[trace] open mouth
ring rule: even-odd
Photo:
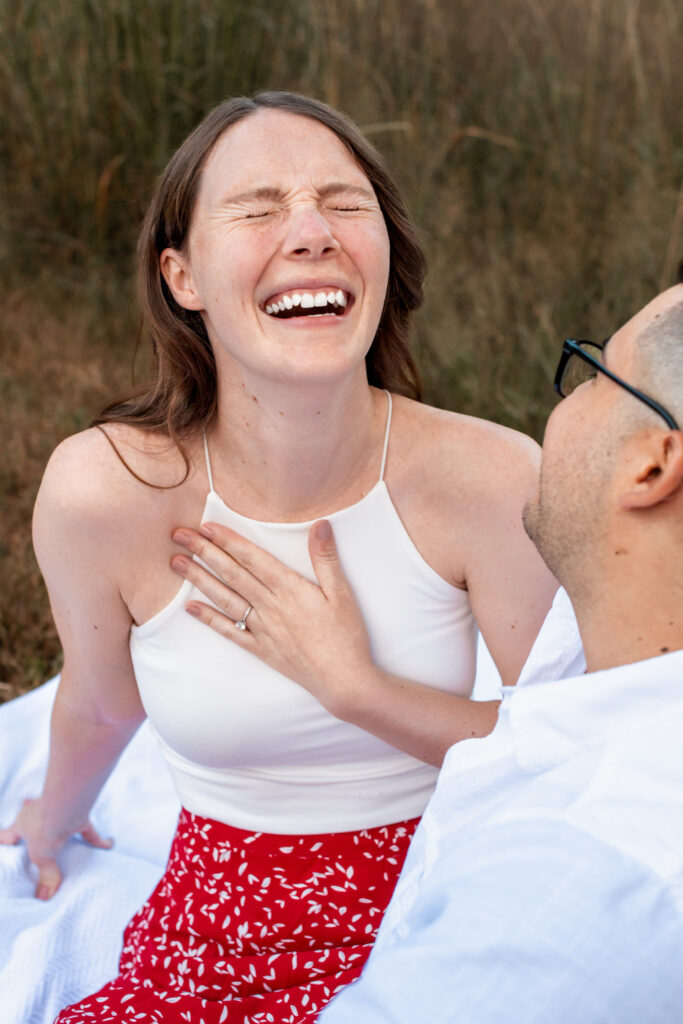
[[[353,295],[340,289],[322,289],[308,290],[304,289],[278,293],[269,298],[261,307],[265,313],[275,318],[284,319],[330,316],[343,316],[350,307],[353,301]]]

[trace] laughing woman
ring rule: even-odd
[[[102,845],[88,817],[95,798],[128,740],[147,714],[170,766],[183,806],[166,873],[126,931],[118,979],[58,1016],[59,1024],[90,1021],[307,1022],[362,968],[445,750],[457,739],[490,731],[498,705],[471,702],[477,622],[506,682],[514,682],[556,587],[520,528],[520,509],[535,487],[538,460],[533,442],[500,426],[424,407],[406,339],[410,314],[420,303],[424,261],[400,198],[378,155],[344,116],[318,102],[283,92],[222,103],[183,143],[160,178],[140,238],[142,302],[158,365],[153,384],[106,408],[95,427],[61,444],[47,468],[35,511],[35,543],[64,649],[64,668],[53,714],[49,765],[42,795],[24,806],[5,840],[24,840],[40,874],[37,896],[48,899],[60,884],[57,854],[75,832]],[[248,649],[264,610],[240,600],[229,625],[247,641],[234,645],[185,612],[201,594],[188,576],[179,588],[175,570],[191,571],[176,542],[196,549],[202,522],[226,526],[312,580],[307,538],[311,523],[325,516],[330,524],[378,666],[401,677],[359,724],[346,720]]]

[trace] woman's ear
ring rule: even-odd
[[[683,431],[656,432],[648,436],[637,471],[630,488],[623,493],[621,499],[621,507],[625,509],[647,508],[671,500],[679,493],[683,493]]]
[[[160,269],[165,281],[175,300],[182,307],[189,310],[200,310],[204,307],[195,289],[187,257],[181,252],[172,248],[165,248],[159,258]]]

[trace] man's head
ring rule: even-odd
[[[683,564],[683,432],[671,428],[660,415],[605,374],[596,372],[594,377],[576,389],[551,413],[545,435],[539,492],[524,511],[525,528],[556,577],[564,585],[575,603],[592,602],[626,570],[635,587],[650,563],[661,563],[663,551],[669,550],[669,563]],[[683,425],[683,285],[677,285],[658,296],[610,338],[602,357],[606,368],[665,407],[679,426]]]

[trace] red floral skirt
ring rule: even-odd
[[[54,1024],[75,1024],[140,1021],[169,1024],[312,1024],[323,1007],[339,990],[359,976],[396,883],[418,819],[362,831],[300,836],[276,835],[244,831],[182,810],[165,873],[152,895],[126,928],[119,976],[95,994],[61,1012]]]

